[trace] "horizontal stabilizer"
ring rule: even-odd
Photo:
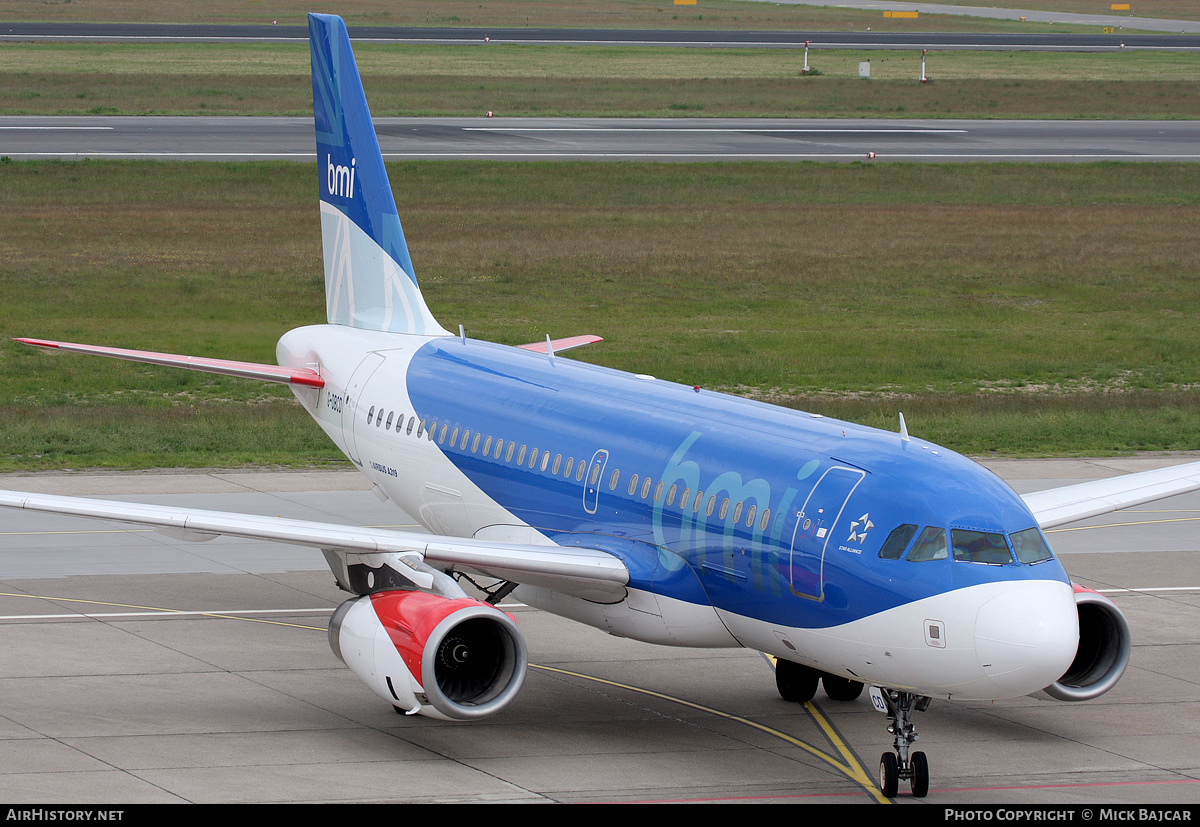
[[[292,368],[263,364],[183,355],[23,338],[15,338],[14,341],[36,346],[152,364],[177,367],[238,377],[317,388],[324,388],[324,380],[316,371],[305,368]]]
[[[554,353],[602,341],[602,337],[591,335],[580,335],[559,339],[531,343],[518,346],[523,349],[541,353],[548,353],[548,347],[552,347]]]

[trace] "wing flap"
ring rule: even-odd
[[[316,370],[305,368],[293,368],[257,363],[99,346],[16,337],[14,341],[38,347],[102,356],[137,362],[183,368],[245,378],[319,388],[324,387],[324,381]]]
[[[1109,479],[1098,480],[1026,494],[1022,497],[1033,513],[1042,528],[1048,528],[1191,491],[1200,489],[1200,461],[1172,467],[1136,473]]]
[[[396,553],[417,554],[434,566],[465,568],[481,574],[557,590],[595,600],[611,601],[623,598],[630,574],[620,559],[599,549],[495,542],[263,516],[0,490],[0,507],[136,523],[170,531],[201,535],[220,535],[279,542],[359,554]]]

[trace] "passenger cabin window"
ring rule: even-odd
[[[1003,534],[961,529],[951,529],[951,537],[955,560],[996,565],[1011,563],[1012,557]]]
[[[375,410],[375,406],[372,406],[369,411],[366,420],[367,424],[370,425],[373,419]]]
[[[918,527],[912,524],[903,524],[893,530],[885,541],[878,555],[881,559],[899,560],[912,538],[916,534]]]
[[[924,528],[907,557],[908,562],[922,562],[947,559],[948,551],[944,529],[933,526]]]
[[[1026,530],[1013,533],[1010,537],[1014,551],[1019,562],[1028,564],[1041,562],[1052,558],[1052,553],[1038,528],[1034,527]]]
[[[389,412],[386,421],[385,426],[384,424],[385,429],[390,430],[394,416],[394,412]]]

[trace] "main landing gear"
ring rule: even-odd
[[[826,673],[789,661],[778,659],[775,671],[778,691],[784,700],[796,703],[806,703],[814,698],[819,682],[823,687],[830,700],[841,701],[854,701],[861,695],[864,687],[860,682]]]
[[[873,704],[888,715],[889,720],[888,731],[895,736],[894,745],[895,753],[883,753],[880,762],[879,787],[884,796],[890,798],[897,796],[899,782],[903,779],[908,780],[913,797],[923,798],[927,795],[929,787],[929,771],[927,758],[922,751],[910,752],[911,745],[919,738],[910,717],[913,711],[924,712],[930,704],[931,698],[901,691],[872,687],[871,696]]]

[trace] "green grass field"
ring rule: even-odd
[[[750,2],[735,0],[701,0],[694,6],[675,6],[671,0],[592,0],[586,3],[566,3],[556,0],[342,0],[332,10],[352,25],[583,28],[777,30],[846,31],[871,27],[877,31],[1042,31],[1046,27],[1028,22],[962,18],[958,16],[921,14],[918,19],[884,18],[882,11],[840,8],[834,3],[818,6]],[[313,3],[293,0],[212,0],[202,3],[162,0],[149,5],[140,0],[0,0],[0,19],[8,21],[209,23],[303,25]],[[1200,0],[1145,0],[1134,5],[1139,16],[1200,20]],[[1022,8],[1109,13],[1109,4],[1090,0],[1029,0]]]
[[[809,63],[822,74],[803,77],[803,50],[697,49],[491,45],[486,47],[398,46],[363,43],[355,49],[375,116],[470,115],[662,116],[699,116],[1013,118],[1200,118],[1200,54],[1172,52],[1064,53],[947,51],[929,54],[926,71],[933,83],[920,84],[921,52],[832,50],[812,52]],[[311,89],[307,46],[255,44],[0,44],[0,114],[215,115],[310,115]],[[871,61],[872,79],[858,79],[859,61]]]
[[[1200,165],[844,165],[735,163],[686,165],[415,162],[388,165],[413,257],[433,313],[450,329],[462,322],[471,336],[514,344],[587,332],[607,341],[573,353],[579,358],[893,428],[903,410],[912,433],[973,454],[1083,454],[1200,448],[1199,345],[1196,338]],[[291,326],[324,321],[319,229],[311,169],[304,164],[10,163],[0,163],[0,207],[7,219],[0,245],[2,333],[273,362],[274,341]],[[338,461],[332,447],[277,386],[33,349],[7,341],[0,344],[0,469],[307,464]]]

